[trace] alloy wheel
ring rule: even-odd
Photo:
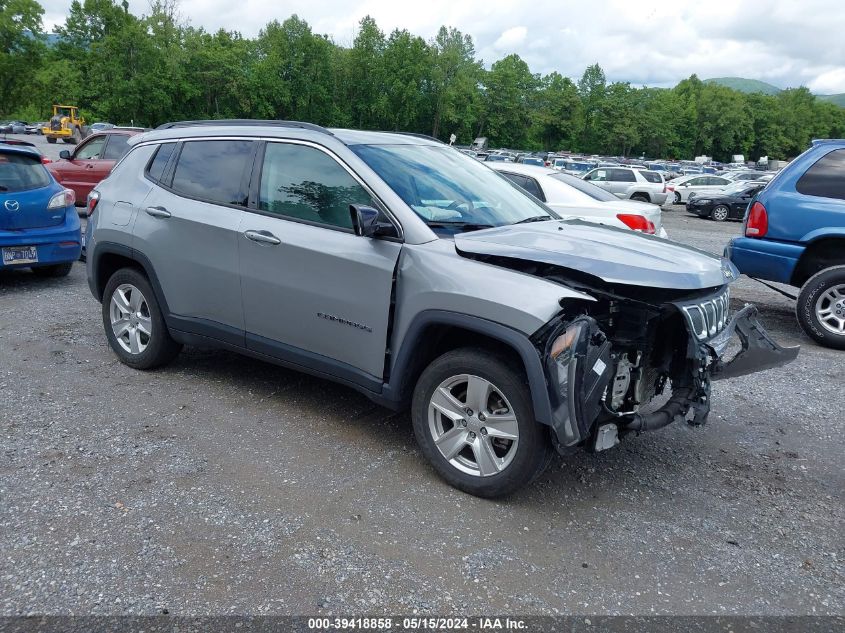
[[[110,300],[109,312],[111,325],[115,338],[122,349],[131,354],[140,354],[144,352],[150,343],[152,335],[152,323],[148,302],[139,289],[131,284],[122,284],[115,289]]]
[[[728,208],[722,205],[720,205],[713,209],[712,214],[713,220],[718,221],[725,221],[729,214]]]
[[[475,375],[462,374],[445,379],[434,391],[429,401],[428,424],[435,445],[443,457],[454,467],[467,474],[483,477],[495,475],[505,470],[511,463],[516,453],[519,439],[519,428],[515,411],[503,393],[490,381]]]
[[[826,329],[834,334],[841,336],[845,336],[845,284],[830,287],[816,299],[815,310],[816,316],[822,326]]]

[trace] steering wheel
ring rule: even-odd
[[[471,200],[455,200],[445,208],[448,210],[457,210],[458,207],[466,205],[468,208],[466,209],[470,212],[474,210],[474,205]]]

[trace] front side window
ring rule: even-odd
[[[355,204],[374,206],[373,199],[351,174],[326,153],[313,147],[293,144],[267,143],[263,165],[258,204],[260,210],[290,218],[348,229],[352,228],[349,206]]]
[[[796,184],[796,190],[800,193],[807,195],[839,199],[845,200],[845,150],[834,150],[821,158],[808,169]]]
[[[103,159],[117,161],[125,154],[128,149],[128,144],[129,136],[124,134],[113,134],[108,136],[108,142],[102,156]]]
[[[253,142],[246,140],[221,140],[219,141],[185,141],[177,161],[171,186],[173,190],[182,195],[214,203],[246,205],[247,193],[244,183],[244,172],[250,166],[253,152]]]
[[[89,160],[101,158],[101,154],[107,138],[100,136],[102,137],[96,137],[80,147],[74,155],[74,160]]]
[[[603,169],[598,169],[588,173],[584,180],[599,182],[608,181],[608,174],[607,170]]]
[[[445,145],[423,145],[398,144],[394,145],[354,145],[350,148],[424,221],[433,228],[464,230],[517,223],[532,218],[553,217],[548,208],[526,194],[491,169]]]

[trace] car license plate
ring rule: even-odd
[[[2,249],[2,259],[4,265],[18,264],[37,263],[38,261],[37,246],[22,246],[20,247],[7,247]]]

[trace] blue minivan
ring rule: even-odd
[[[811,147],[788,165],[751,201],[745,216],[743,237],[733,238],[724,253],[741,272],[753,278],[788,284],[801,289],[797,297],[796,313],[799,323],[808,335],[823,346],[845,350],[845,139],[814,140]]]
[[[0,143],[0,269],[30,268],[39,276],[60,277],[68,274],[81,253],[81,239],[80,220],[74,205],[75,193],[58,184],[42,163],[40,154],[33,149]]]

